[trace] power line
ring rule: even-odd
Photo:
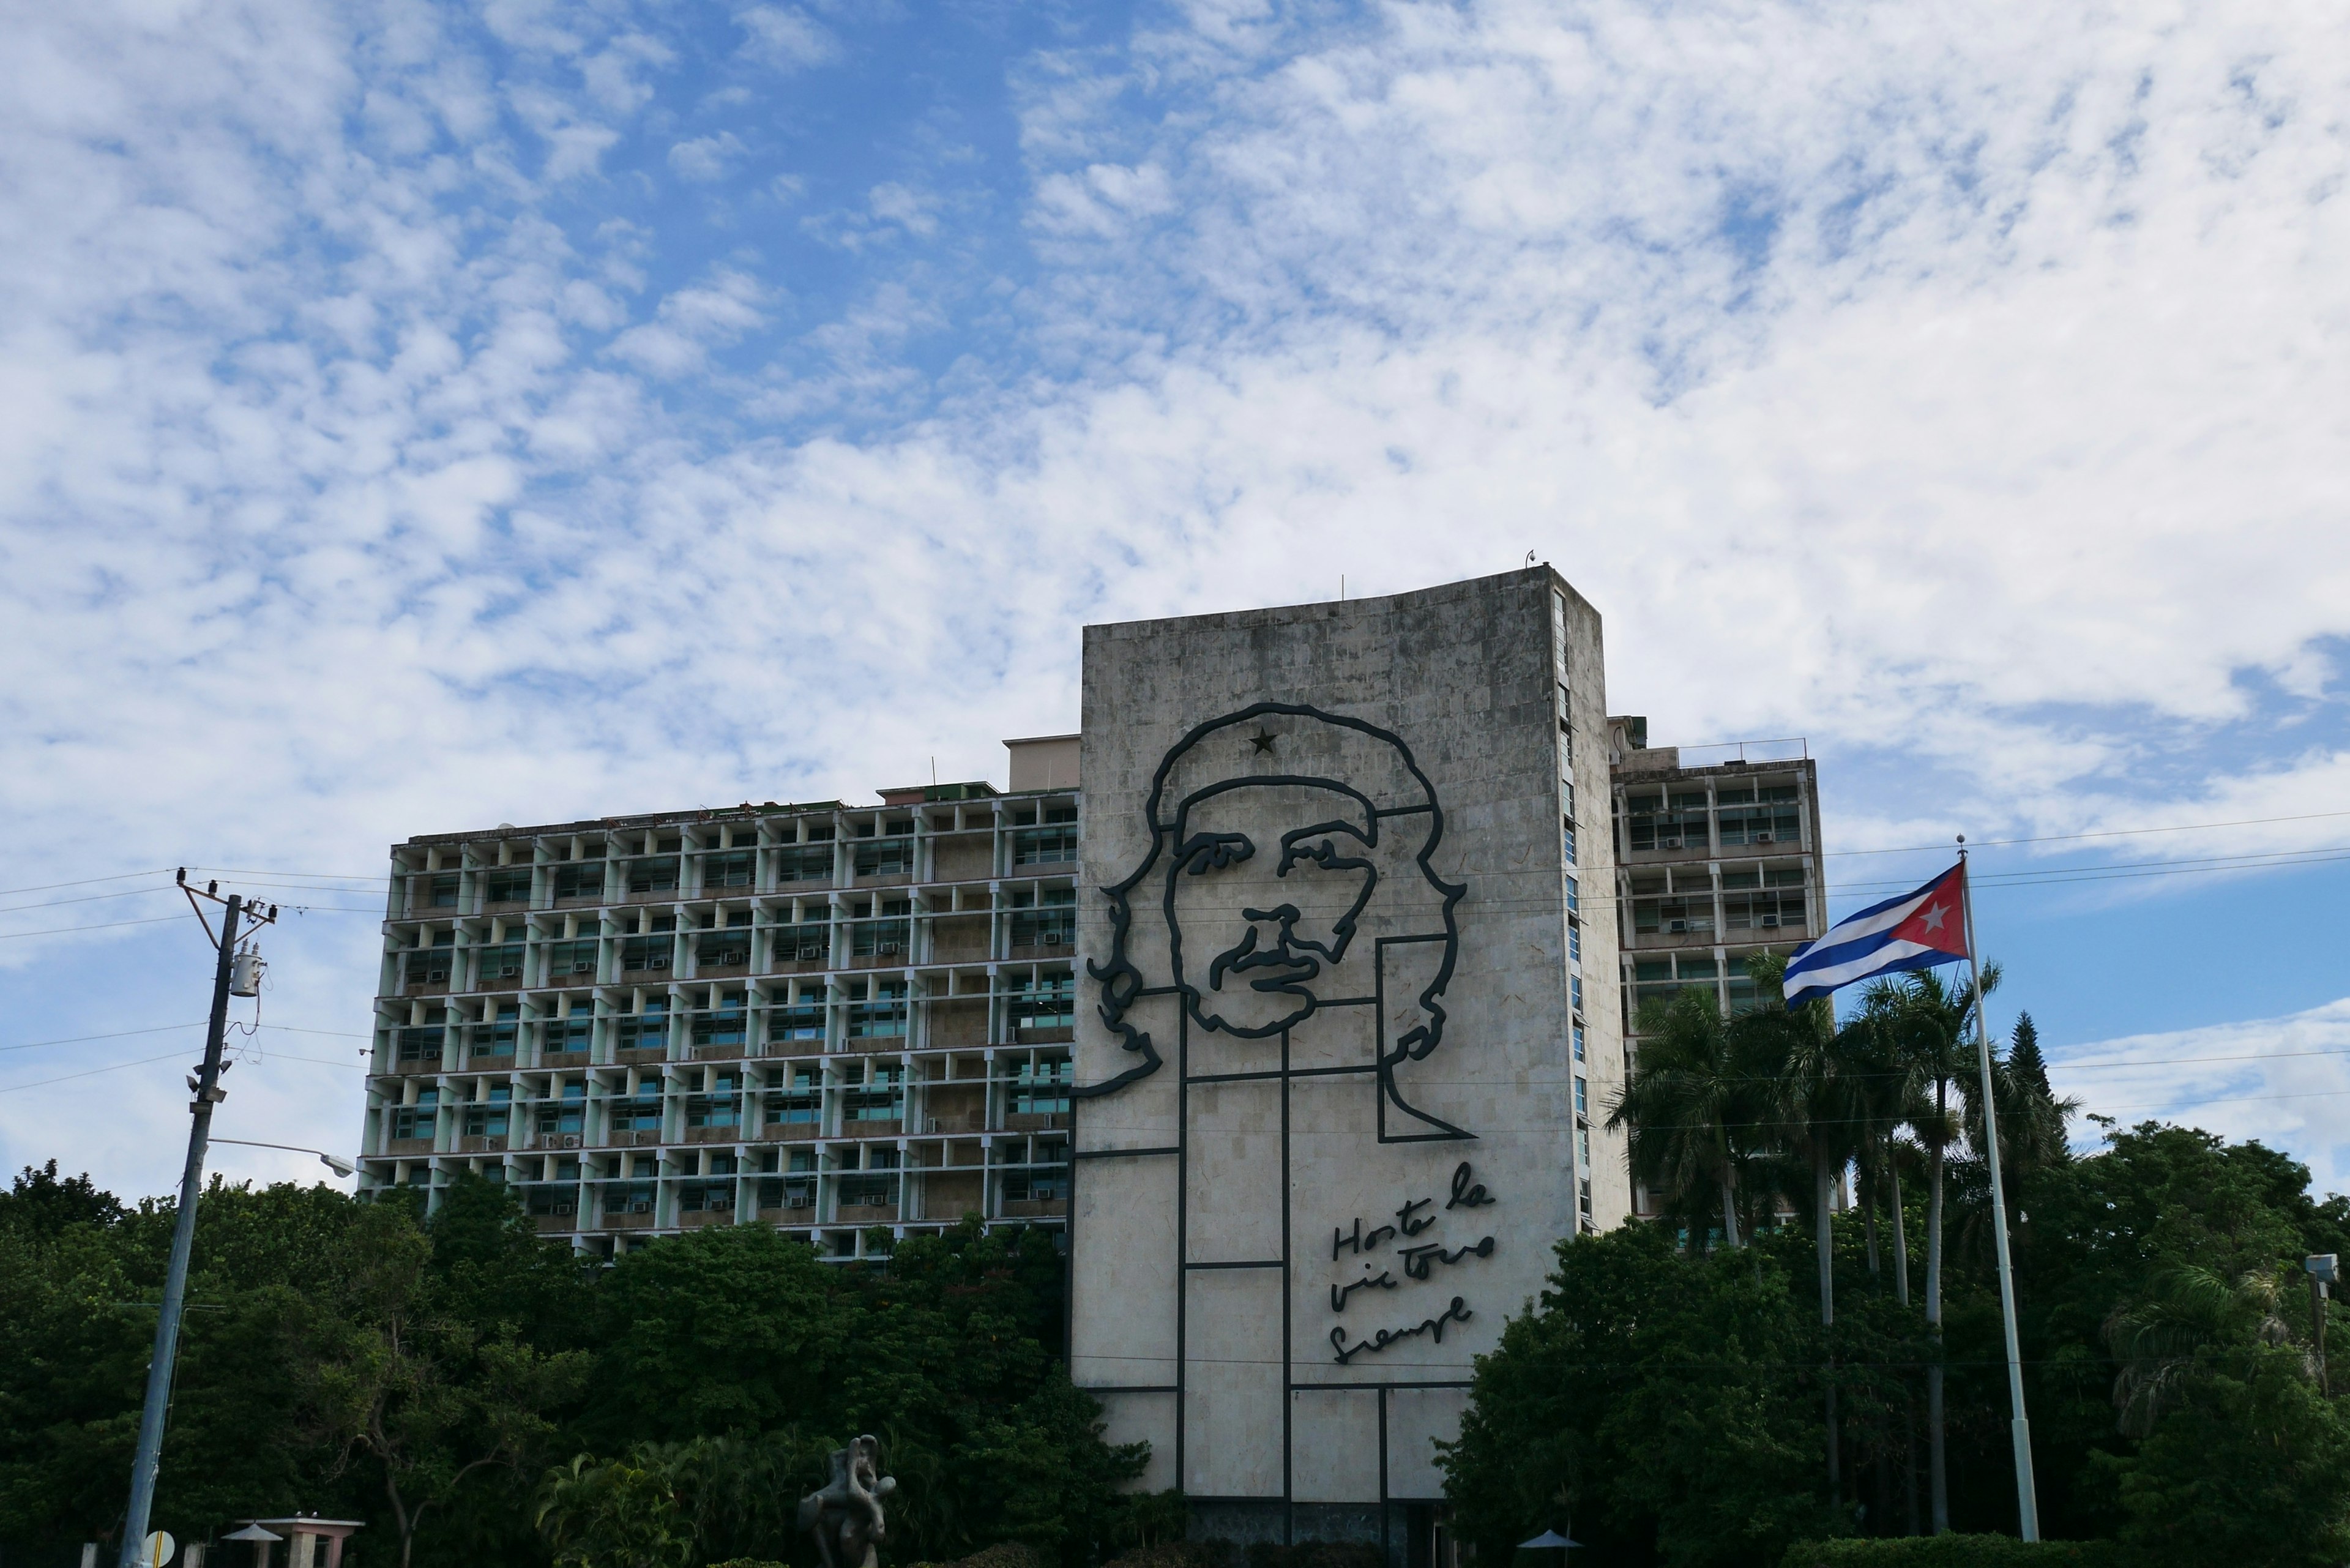
[[[11,940],[34,936],[71,934],[75,932],[107,929],[177,920],[182,917],[176,914],[172,916],[64,928],[46,928],[16,932],[0,933],[0,940]]]
[[[96,1068],[47,1079],[0,1085],[0,1094],[49,1085],[88,1076],[172,1059],[183,1054],[180,1050],[157,1056]]]
[[[0,914],[58,908],[83,902],[107,900],[129,897],[148,896],[173,891],[173,888],[167,886],[132,889],[0,908]]]
[[[133,878],[139,877],[169,875],[172,868],[165,867],[157,869],[78,879],[72,881],[0,890],[0,897],[11,897],[25,893],[92,885],[102,882]]]
[[[1970,848],[2002,846],[2177,832],[2198,831],[2245,826],[2258,826],[2350,816],[2350,811],[2333,811],[2224,822],[2178,825],[2002,839],[1970,840]],[[1955,849],[1954,842],[1937,845],[1822,852],[1840,856],[1886,855]]]

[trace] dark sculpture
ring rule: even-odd
[[[881,1475],[880,1446],[876,1437],[865,1434],[830,1455],[831,1478],[826,1486],[802,1499],[796,1514],[800,1530],[813,1536],[824,1568],[878,1568],[877,1546],[886,1540],[886,1522],[880,1501],[896,1491],[896,1478]]]

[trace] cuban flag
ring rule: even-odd
[[[1790,1010],[1810,1000],[1826,997],[1841,987],[1892,972],[1929,967],[1968,957],[1963,918],[1965,866],[1962,861],[1916,891],[1895,897],[1860,911],[1830,928],[1822,937],[1794,950],[1784,973],[1784,996]]]

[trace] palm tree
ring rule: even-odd
[[[1717,1201],[1725,1245],[1740,1248],[1738,1175],[1752,1137],[1761,1096],[1742,1047],[1741,1021],[1725,1019],[1710,993],[1688,989],[1666,1003],[1643,1010],[1641,1050],[1630,1079],[1608,1109],[1607,1126],[1610,1132],[1628,1127],[1627,1151],[1631,1175],[1659,1195],[1662,1210],[1688,1224],[1693,1239]]]
[[[1905,1209],[1900,1184],[1900,1165],[1914,1150],[1900,1136],[1903,1128],[1929,1111],[1917,1065],[1900,1047],[1898,1033],[1881,1012],[1864,1008],[1843,1032],[1844,1049],[1852,1081],[1850,1096],[1856,1116],[1857,1168],[1871,1276],[1878,1274],[1877,1207],[1881,1197],[1889,1206],[1898,1302],[1906,1306],[1910,1300]]]
[[[1928,1194],[1924,1314],[1929,1328],[1939,1342],[1942,1330],[1941,1277],[1944,1251],[1944,1205],[1948,1151],[1960,1131],[1950,1104],[1950,1090],[1957,1085],[1962,1096],[1972,1066],[1966,1043],[1966,1022],[1975,1002],[1972,983],[1947,984],[1935,971],[1926,970],[1872,982],[1863,993],[1862,1012],[1889,1035],[1897,1051],[1911,1064],[1918,1092],[1908,1120],[1912,1132],[1928,1155]],[[1928,1366],[1930,1507],[1932,1530],[1938,1534],[1949,1532],[1949,1519],[1943,1367],[1939,1356]],[[1981,965],[1982,987],[1986,995],[1997,987],[2002,974],[1997,963]]]
[[[1791,1010],[1782,1001],[1785,955],[1761,953],[1747,961],[1764,1005],[1742,1020],[1754,1033],[1757,1057],[1767,1054],[1776,1070],[1768,1122],[1773,1139],[1809,1168],[1822,1329],[1834,1328],[1833,1210],[1835,1179],[1857,1151],[1860,1119],[1855,1092],[1858,1082],[1849,1058],[1857,1045],[1837,1031],[1831,1004],[1818,1000]],[[1837,1432],[1835,1384],[1831,1373],[1825,1389],[1829,1475],[1832,1495],[1841,1498],[1841,1456]]]

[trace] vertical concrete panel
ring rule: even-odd
[[[1554,1241],[1577,1223],[1563,815],[1568,782],[1578,797],[1578,878],[1586,897],[1582,971],[1595,1100],[1617,1070],[1612,886],[1597,616],[1567,589],[1567,718],[1579,733],[1564,769],[1551,572],[1536,569],[1387,598],[1087,628],[1082,773],[1087,785],[1079,940],[1088,967],[1076,1035],[1080,1085],[1079,1147],[1165,1126],[1187,1151],[1181,1248],[1194,1260],[1282,1262],[1282,1269],[1191,1273],[1183,1283],[1184,1486],[1200,1496],[1280,1497],[1282,1413],[1316,1410],[1289,1459],[1321,1505],[1378,1501],[1377,1422],[1350,1417],[1393,1386],[1388,1427],[1390,1487],[1399,1497],[1438,1496],[1431,1441],[1454,1433],[1473,1356],[1493,1347],[1505,1316],[1541,1291]],[[1082,1199],[1075,1248],[1075,1344],[1083,1354],[1122,1342],[1100,1322],[1163,1276],[1114,1252],[1166,1242],[1118,1228]],[[1594,1130],[1595,1214],[1605,1225],[1627,1207],[1619,1159]],[[1289,1137],[1281,1159],[1281,1083],[1204,1084],[1205,1075],[1287,1072]]]
[[[1389,1394],[1388,1496],[1399,1501],[1441,1501],[1444,1494],[1442,1473],[1435,1443],[1457,1439],[1467,1398],[1465,1391],[1451,1389],[1420,1390],[1399,1389]]]
[[[1222,1498],[1278,1499],[1283,1495],[1284,1396],[1280,1385],[1282,1356],[1280,1275],[1268,1270],[1196,1270],[1188,1275],[1184,1489],[1190,1494]]]
[[[1378,1497],[1378,1393],[1374,1390],[1342,1391],[1317,1389],[1293,1394],[1291,1401],[1295,1455],[1293,1463],[1294,1498],[1300,1502],[1357,1503]]]

